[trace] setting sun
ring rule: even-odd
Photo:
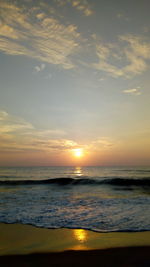
[[[74,149],[73,152],[75,157],[79,157],[78,158],[83,156],[83,150],[80,148],[76,148],[78,149]]]

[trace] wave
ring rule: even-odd
[[[115,171],[122,172],[132,172],[135,173],[133,172],[137,173],[139,172],[140,173],[150,173],[150,169],[145,170],[143,169],[119,169]]]
[[[8,225],[14,225],[16,224],[27,225],[42,229],[63,229],[80,230],[84,230],[91,231],[97,233],[115,233],[113,232],[120,233],[129,233],[142,232],[146,232],[150,231],[150,228],[148,227],[143,227],[145,226],[138,227],[134,229],[135,228],[126,227],[125,229],[121,229],[116,227],[113,229],[111,227],[107,229],[97,228],[96,228],[92,226],[85,226],[85,227],[77,225],[73,226],[66,225],[62,226],[53,225],[47,226],[39,224],[41,225],[39,225],[35,222],[24,222],[23,220],[19,220],[15,219],[10,222],[11,221],[3,220],[3,218],[0,222],[1,223]]]
[[[137,179],[138,178],[109,178],[101,179],[83,178],[79,178],[62,177],[58,178],[54,178],[42,180],[1,180],[0,182],[0,186],[8,185],[12,186],[19,185],[40,185],[45,184],[50,185],[54,184],[62,186],[69,185],[103,185],[122,186],[143,186],[150,187],[150,177]]]
[[[121,186],[150,186],[150,179],[148,178],[139,179],[123,178],[114,178],[112,179],[108,179],[104,181],[104,183],[112,185]]]

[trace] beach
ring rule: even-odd
[[[46,229],[34,227],[29,225],[13,224],[6,224],[0,223],[0,266],[93,266],[150,266],[150,232],[148,231],[143,232],[125,233],[118,232],[108,233],[99,233],[82,229]]]
[[[131,168],[73,167],[16,167],[14,168],[0,168],[0,235],[0,266],[16,266],[20,267],[37,266],[120,266],[150,266],[150,196],[149,168]]]

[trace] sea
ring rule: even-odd
[[[93,231],[104,232],[146,231],[150,230],[150,167],[75,167],[0,167],[0,222],[7,223],[14,223],[27,224],[43,228],[73,228],[88,229]]]

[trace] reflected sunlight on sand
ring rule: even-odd
[[[75,239],[82,243],[86,242],[88,238],[88,234],[87,233],[84,229],[74,229],[73,232]]]

